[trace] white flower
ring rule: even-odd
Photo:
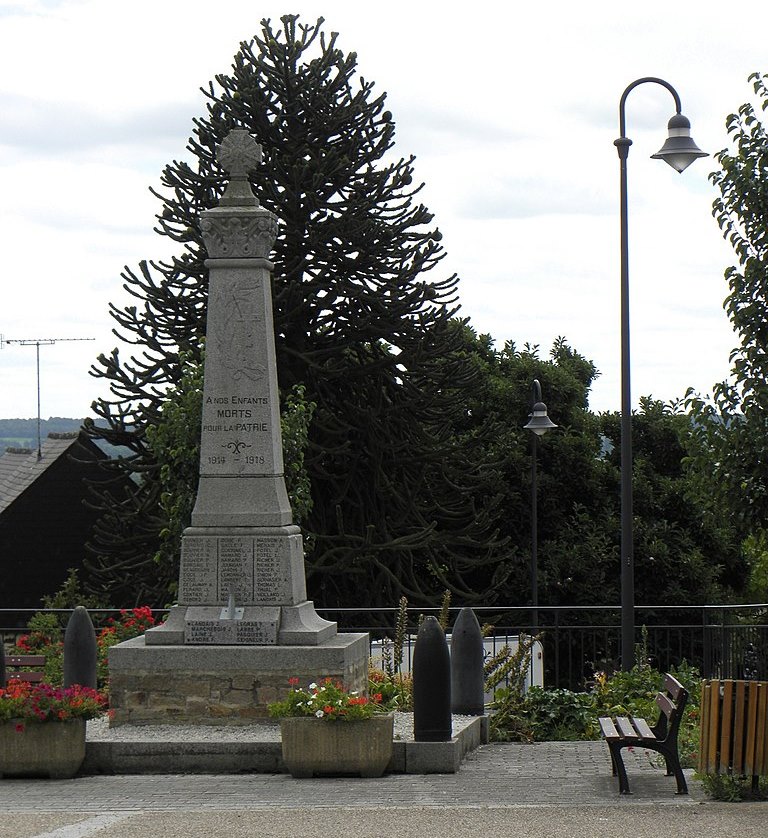
[[[309,685],[309,689],[312,690],[317,690],[317,685],[316,683],[312,683]]]
[[[324,715],[324,711],[320,709],[319,709],[315,712],[315,716],[318,718],[322,718]]]

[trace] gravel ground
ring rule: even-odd
[[[181,740],[193,742],[198,741],[280,741],[279,724],[272,722],[235,726],[229,725],[124,725],[110,728],[107,716],[87,721],[86,730],[87,741],[176,741]],[[402,741],[413,741],[413,713],[397,712],[394,715],[394,739]],[[472,721],[474,717],[453,715],[453,731],[454,735]]]

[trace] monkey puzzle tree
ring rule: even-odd
[[[255,195],[281,222],[274,252],[274,307],[278,374],[282,393],[302,385],[307,403],[315,404],[304,462],[311,485],[312,508],[303,521],[312,549],[307,566],[308,586],[320,605],[391,604],[403,593],[420,605],[448,586],[462,603],[476,597],[477,570],[498,560],[498,545],[491,524],[495,496],[478,437],[459,446],[449,430],[451,417],[462,409],[457,395],[475,372],[462,362],[460,328],[455,320],[458,277],[430,278],[443,256],[440,234],[413,181],[413,158],[393,154],[395,123],[370,81],[356,77],[357,55],[339,50],[336,33],[325,34],[322,18],[313,25],[300,24],[297,16],[284,16],[278,28],[263,20],[260,34],[241,44],[232,68],[207,86],[207,115],[197,120],[188,147],[194,162],[174,161],[163,170],[157,232],[179,244],[179,255],[167,263],[146,263],[122,273],[126,289],[140,304],[110,309],[120,338],[142,350],[127,360],[116,350],[100,357],[92,373],[109,381],[113,398],[95,402],[94,409],[102,420],[87,426],[92,436],[129,447],[130,455],[112,465],[139,478],[130,497],[103,496],[104,521],[93,542],[92,578],[122,597],[137,589],[137,577],[149,593],[156,570],[152,559],[168,517],[163,508],[162,433],[147,430],[167,422],[169,405],[182,381],[182,363],[199,363],[205,327],[207,285],[206,252],[199,231],[199,212],[217,204],[225,176],[215,159],[216,147],[232,127],[245,127],[263,147],[264,163],[252,177]],[[162,599],[170,579],[158,577],[153,599]]]

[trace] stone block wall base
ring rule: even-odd
[[[110,702],[113,713],[110,726],[124,725],[169,724],[229,725],[248,724],[268,719],[267,705],[285,696],[289,689],[289,678],[298,678],[301,686],[329,677],[342,682],[347,689],[365,692],[367,688],[369,649],[368,635],[363,633],[341,633],[319,646],[146,646],[143,636],[114,646],[109,651]]]

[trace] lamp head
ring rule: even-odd
[[[671,118],[668,123],[668,137],[661,149],[650,157],[654,159],[662,159],[681,174],[696,158],[708,156],[706,152],[700,150],[690,136],[690,122],[686,117],[679,113]]]
[[[557,427],[559,427],[548,418],[546,404],[538,400],[533,406],[533,410],[528,422],[523,428],[529,430],[540,437],[548,431]]]

